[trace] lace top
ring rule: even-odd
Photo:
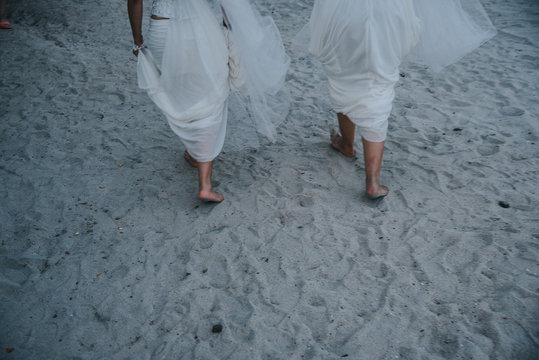
[[[173,6],[172,4],[173,0],[153,0],[152,6],[152,10],[151,14],[156,16],[169,18],[173,17]]]

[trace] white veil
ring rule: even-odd
[[[272,18],[268,16],[262,17],[250,0],[220,0],[221,5],[225,12],[239,57],[239,63],[245,84],[237,99],[242,103],[247,103],[249,107],[250,117],[254,119],[258,131],[272,141],[276,139],[276,128],[285,117],[288,112],[289,104],[289,98],[284,87],[285,79],[290,62],[290,58],[285,51],[279,31]]]
[[[149,49],[143,48],[138,57],[138,81],[139,87],[146,90],[152,99],[172,123],[180,124],[184,128],[203,128],[209,125],[205,122],[192,120],[205,118],[217,113],[229,94],[227,68],[228,51],[221,28],[216,20],[210,21],[214,16],[209,7],[199,0],[174,0],[174,16],[170,19],[163,57],[160,63],[156,63]]]
[[[467,54],[471,52],[496,35],[496,30],[479,0],[412,0],[416,17],[420,20],[421,30],[420,39],[418,43],[407,57],[407,61],[428,66],[434,71],[440,71],[445,67],[458,61]],[[304,56],[309,52],[307,47],[310,42],[310,35],[309,24],[306,24],[294,39],[295,51]]]
[[[209,115],[220,112],[223,104],[229,97],[228,108],[233,116],[228,122],[228,133],[235,140],[228,142],[227,149],[235,149],[258,146],[259,140],[253,128],[271,141],[276,140],[276,128],[288,113],[289,99],[285,94],[284,84],[290,61],[285,52],[279,32],[271,17],[263,17],[249,0],[174,0],[174,15],[171,19],[162,60],[157,64],[148,48],[141,49],[138,59],[138,86],[146,90],[152,99],[165,114],[170,124],[177,124],[184,129],[207,128],[209,121],[217,121]],[[230,72],[233,52],[237,52],[239,66],[244,82],[242,90],[229,98]],[[223,17],[221,7],[226,13],[230,29],[224,31],[220,23]],[[208,117],[203,121],[191,121]],[[233,45],[228,37],[233,37]]]
[[[419,42],[408,57],[408,61],[429,66],[433,71],[439,71],[445,67],[458,61],[467,54],[473,51],[495,35],[496,31],[479,0],[413,0],[416,15],[421,23],[421,36]]]

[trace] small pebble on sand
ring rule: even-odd
[[[223,328],[223,326],[221,324],[217,324],[212,327],[212,333],[221,333]]]
[[[503,201],[499,201],[498,203],[500,207],[501,206],[503,208],[510,208],[510,206],[507,202]]]

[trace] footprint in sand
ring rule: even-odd
[[[495,154],[499,152],[499,146],[497,145],[490,145],[484,144],[477,147],[477,152],[483,156],[490,156]]]
[[[323,297],[317,296],[313,296],[313,297],[309,299],[309,305],[313,306],[314,307],[325,307],[327,306],[326,302]]]
[[[418,129],[410,126],[406,127],[404,129],[409,132],[412,133],[418,133],[419,131]]]
[[[519,108],[508,106],[507,107],[503,107],[500,109],[500,113],[505,116],[511,116],[515,117],[517,116],[521,116],[526,113],[525,112],[524,110]]]
[[[301,207],[309,208],[313,206],[314,204],[314,200],[312,197],[306,196],[300,196],[299,199],[299,203]]]

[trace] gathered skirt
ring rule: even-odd
[[[169,20],[151,20],[149,35],[149,48],[140,52],[137,71],[139,86],[147,91],[150,97],[166,117],[171,129],[177,134],[193,158],[201,162],[211,161],[221,152],[225,139],[227,120],[227,101],[229,92],[228,73],[228,48],[220,25],[205,1],[195,0],[182,1],[182,13]]]
[[[332,105],[335,111],[347,115],[358,128],[360,135],[369,142],[383,142],[386,138],[389,118],[395,93],[394,87],[399,78],[399,67],[404,58],[418,41],[420,30],[419,22],[414,13],[412,0],[316,0],[309,25],[311,36],[309,51],[319,59],[328,77]]]

